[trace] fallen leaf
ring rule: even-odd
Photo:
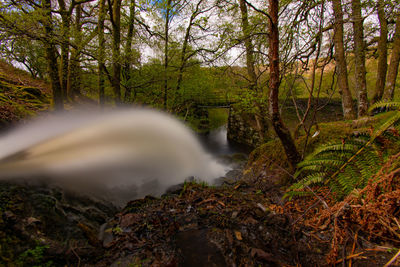
[[[274,258],[273,260],[273,255],[264,251],[264,250],[256,248],[252,248],[250,253],[252,257],[255,257],[259,259],[265,260],[271,262],[275,262]]]
[[[221,201],[217,201],[221,206],[225,207],[226,205]]]
[[[242,240],[243,239],[241,234],[242,233],[238,231],[234,231],[235,235],[238,240]]]

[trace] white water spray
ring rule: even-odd
[[[119,204],[129,200],[150,194],[155,195],[160,195],[169,187],[183,182],[186,178],[193,176],[208,182],[225,174],[225,167],[216,162],[210,155],[206,154],[197,139],[186,126],[171,116],[156,111],[145,109],[124,110],[100,113],[90,112],[74,114],[59,114],[47,119],[43,118],[10,132],[0,139],[0,179],[43,177],[56,184],[68,187],[73,190],[100,194],[104,197]]]

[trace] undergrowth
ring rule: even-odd
[[[355,189],[363,189],[374,174],[375,175],[382,165],[387,159],[389,155],[393,154],[393,150],[398,151],[400,146],[399,123],[400,125],[400,111],[396,111],[388,118],[369,131],[369,132],[353,134],[339,142],[333,142],[319,146],[298,165],[298,170],[295,174],[295,178],[300,180],[289,187],[285,196],[289,198],[314,194],[312,187],[317,186],[327,185],[339,200],[350,194]],[[371,109],[378,109],[400,108],[400,103],[394,102],[389,103],[377,103]]]
[[[354,133],[341,141],[320,145],[299,164],[295,177],[301,180],[292,185],[285,194],[290,199],[285,203],[284,212],[292,215],[296,223],[300,222],[322,235],[328,235],[331,248],[327,256],[327,263],[334,265],[346,258],[346,250],[349,240],[354,240],[349,257],[355,258],[364,256],[370,252],[365,246],[366,240],[382,245],[393,250],[400,245],[400,220],[399,216],[400,174],[400,126],[400,102],[392,102],[388,103],[378,103],[371,107],[370,111],[378,109],[382,111],[394,110],[379,123],[374,123],[367,132]],[[341,253],[343,257],[342,260],[336,260]]]

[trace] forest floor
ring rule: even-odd
[[[307,226],[285,207],[281,201],[281,188],[272,182],[260,189],[261,184],[254,185],[243,179],[217,187],[212,187],[192,182],[188,182],[159,198],[148,197],[131,201],[120,211],[109,204],[73,194],[59,189],[41,185],[17,185],[13,183],[1,183],[0,188],[0,209],[2,213],[0,224],[0,261],[6,266],[215,266],[322,266],[338,264],[340,266],[383,266],[395,253],[394,249],[370,242],[361,232],[355,240],[347,240],[345,245],[341,248],[340,255],[328,264],[328,256],[332,247],[332,226],[328,225],[318,228]],[[306,208],[310,203],[299,202],[299,207]]]

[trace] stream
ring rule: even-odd
[[[246,146],[232,142],[227,139],[227,125],[224,125],[212,131],[208,134],[200,135],[199,136],[200,141],[207,151],[213,155],[217,157],[230,155],[231,156],[235,154],[241,154],[248,155],[252,149]]]
[[[227,124],[213,130],[208,134],[199,135],[199,139],[205,150],[216,158],[217,162],[222,164],[227,167],[226,169],[227,171],[223,177],[216,178],[214,181],[214,185],[221,185],[225,183],[233,183],[240,179],[248,158],[248,156],[252,149],[246,146],[232,142],[227,139]]]

